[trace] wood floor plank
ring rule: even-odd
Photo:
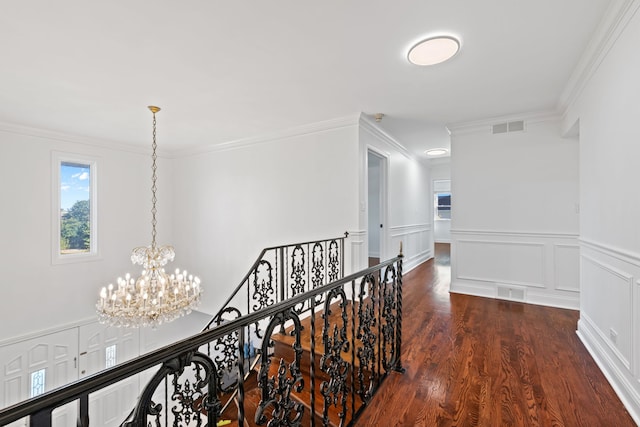
[[[357,422],[356,426],[548,426],[623,427],[636,425],[575,333],[580,313],[573,311],[449,293],[450,274],[448,247],[438,247],[443,253],[404,276],[403,366],[407,369],[405,374],[391,374]]]

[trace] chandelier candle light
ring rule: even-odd
[[[136,280],[128,272],[124,278],[118,277],[115,287],[112,283],[102,288],[96,306],[100,322],[113,326],[124,327],[156,326],[173,320],[191,312],[200,302],[201,291],[199,278],[178,269],[170,275],[165,272],[164,267],[168,262],[174,260],[175,252],[172,246],[156,247],[156,189],[156,158],[156,113],[160,111],[160,107],[148,106],[153,114],[152,177],[152,242],[150,246],[134,248],[131,255],[131,261],[144,267],[140,276]]]

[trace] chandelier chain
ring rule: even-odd
[[[157,113],[153,112],[153,133],[152,156],[152,188],[151,186],[152,194],[152,211],[151,209],[152,217],[152,242],[151,247],[156,249],[156,227],[157,223],[156,216],[157,211],[156,206],[157,199],[156,195],[157,187],[156,182],[157,176],[156,172],[157,168],[156,162],[157,158],[156,150],[157,146],[156,137],[156,114]]]

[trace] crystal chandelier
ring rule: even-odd
[[[156,113],[160,111],[159,107],[149,106],[153,116],[152,175],[152,242],[150,246],[134,248],[131,255],[131,262],[145,267],[138,278],[134,278],[128,273],[122,278],[118,278],[115,286],[111,284],[102,288],[96,306],[100,322],[113,326],[124,327],[157,326],[189,313],[200,301],[201,291],[199,278],[178,269],[172,274],[166,274],[164,267],[168,262],[174,260],[175,254],[172,246],[156,247],[156,189],[156,158]]]

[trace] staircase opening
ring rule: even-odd
[[[215,425],[246,426],[263,425],[344,426],[353,425],[389,373],[403,370],[401,359],[402,315],[402,254],[344,278],[344,258],[345,237],[266,248],[214,318],[201,333],[60,388],[0,411],[0,426],[28,416],[31,425],[52,426],[52,412],[61,405],[77,402],[78,426],[89,427],[90,394],[144,371],[154,372],[140,394],[138,402],[120,426],[141,427],[149,425]]]

